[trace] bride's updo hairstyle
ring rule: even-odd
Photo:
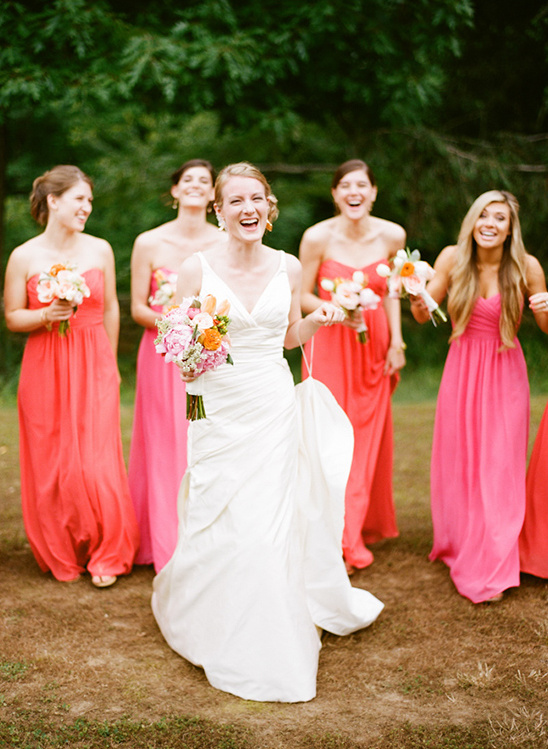
[[[241,162],[229,165],[222,169],[217,178],[215,184],[215,203],[217,207],[221,208],[223,203],[223,191],[224,187],[230,178],[234,176],[253,178],[257,180],[264,186],[265,192],[269,206],[268,219],[271,222],[275,221],[279,214],[277,203],[277,198],[273,195],[269,184],[265,177],[259,169],[253,165],[247,162]]]
[[[93,190],[93,184],[90,178],[81,170],[78,167],[70,165],[58,165],[53,168],[34,180],[32,190],[30,196],[30,211],[33,218],[42,226],[46,225],[49,213],[47,202],[47,196],[52,195],[58,197],[80,181],[85,181]]]

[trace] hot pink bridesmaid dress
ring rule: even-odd
[[[129,487],[139,526],[141,541],[136,560],[136,564],[154,564],[155,571],[159,572],[171,557],[176,545],[178,521],[177,510],[177,495],[187,464],[187,441],[186,396],[185,386],[175,365],[165,363],[164,358],[155,351],[154,341],[157,335],[156,329],[146,329],[143,334],[137,358],[137,380],[133,427],[129,463]],[[157,283],[153,273],[151,283],[150,296],[154,295],[157,289]],[[164,268],[167,275],[174,272]],[[151,307],[160,312],[161,308]]]
[[[542,578],[548,578],[548,405],[542,419],[535,441],[528,469],[526,483],[526,504],[525,519],[520,538],[520,565],[522,571]]]
[[[502,351],[499,330],[501,300],[499,294],[487,299],[479,298],[463,336],[451,343],[439,391],[435,421],[431,468],[431,499],[434,539],[430,560],[439,559],[449,566],[452,579],[459,593],[475,603],[485,601],[520,583],[520,570],[518,540],[525,513],[525,483],[529,412],[529,388],[525,361],[519,342],[515,339],[516,348]]]
[[[122,575],[131,570],[138,543],[138,530],[129,493],[120,433],[119,390],[117,364],[103,324],[104,281],[102,271],[95,268],[83,273],[91,292],[70,320],[71,332],[65,337],[59,336],[57,323],[50,332],[43,328],[30,333],[24,353],[18,394],[22,507],[26,532],[33,552],[41,569],[52,573],[60,581],[72,580],[85,570],[94,575]],[[35,309],[43,306],[37,299],[37,274],[27,284],[29,307]]]
[[[365,545],[398,535],[392,489],[393,439],[391,408],[391,396],[398,378],[384,375],[383,371],[390,340],[388,323],[383,305],[379,304],[378,309],[364,312],[364,318],[369,330],[369,340],[365,345],[359,342],[355,331],[343,325],[320,328],[314,336],[313,351],[312,377],[326,384],[353,424],[355,445],[352,465],[345,498],[345,521],[342,544],[345,561],[357,568],[364,568],[373,562],[373,554]],[[350,278],[356,269],[331,259],[323,262],[319,269],[317,283],[319,297],[330,301],[332,295],[320,287],[321,279]],[[386,294],[386,280],[376,273],[377,262],[360,269],[368,276],[370,288],[381,297]],[[312,341],[304,348],[310,362]],[[303,365],[303,380],[309,375]]]

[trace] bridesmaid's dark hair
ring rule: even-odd
[[[215,171],[212,165],[209,161],[201,159],[191,159],[182,164],[171,176],[172,185],[177,185],[185,171],[194,167],[204,167],[209,171],[213,185],[215,183],[216,175]]]
[[[353,171],[364,170],[366,173],[372,186],[376,186],[376,179],[371,169],[366,162],[358,159],[354,159],[345,162],[340,165],[335,172],[332,180],[331,189],[334,190],[345,175]]]
[[[93,190],[93,184],[91,179],[81,170],[77,167],[72,165],[58,165],[53,168],[34,180],[32,190],[29,197],[31,205],[30,210],[32,216],[40,226],[46,225],[48,219],[49,213],[47,202],[47,195],[53,195],[57,198],[80,181],[85,181]]]

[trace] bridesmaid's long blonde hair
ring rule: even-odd
[[[450,340],[456,339],[462,335],[468,323],[475,303],[479,295],[479,274],[477,264],[477,247],[473,235],[474,226],[486,206],[495,202],[505,203],[510,208],[510,233],[503,244],[503,252],[498,273],[498,281],[501,298],[501,306],[500,333],[503,349],[515,347],[514,340],[520,320],[526,283],[526,253],[522,237],[519,219],[519,204],[515,196],[506,191],[491,190],[482,194],[474,201],[463,220],[457,244],[456,262],[451,273],[450,286],[448,297],[448,310],[453,322],[453,332]]]

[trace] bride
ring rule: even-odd
[[[341,322],[342,311],[326,302],[302,319],[300,311],[301,266],[296,257],[264,246],[263,235],[277,215],[276,201],[262,172],[246,162],[228,166],[220,173],[215,186],[215,207],[220,225],[228,234],[228,244],[189,257],[179,270],[178,299],[209,293],[229,303],[232,366],[225,365],[194,380],[187,378],[187,391],[202,394],[207,418],[190,423],[188,466],[179,494],[179,538],[173,557],[154,580],[152,608],[164,638],[175,651],[204,670],[211,685],[249,700],[290,702],[307,701],[315,696],[321,628],[342,636],[367,626],[377,618],[384,605],[367,591],[351,588],[340,552],[344,506],[344,490],[353,449],[351,428],[328,393],[319,392],[332,421],[325,433],[309,436],[314,398],[296,398],[292,377],[283,354],[283,347],[292,348],[307,341],[320,326]],[[309,454],[315,436],[318,440],[316,454]],[[333,443],[335,454],[327,455],[324,447]]]

